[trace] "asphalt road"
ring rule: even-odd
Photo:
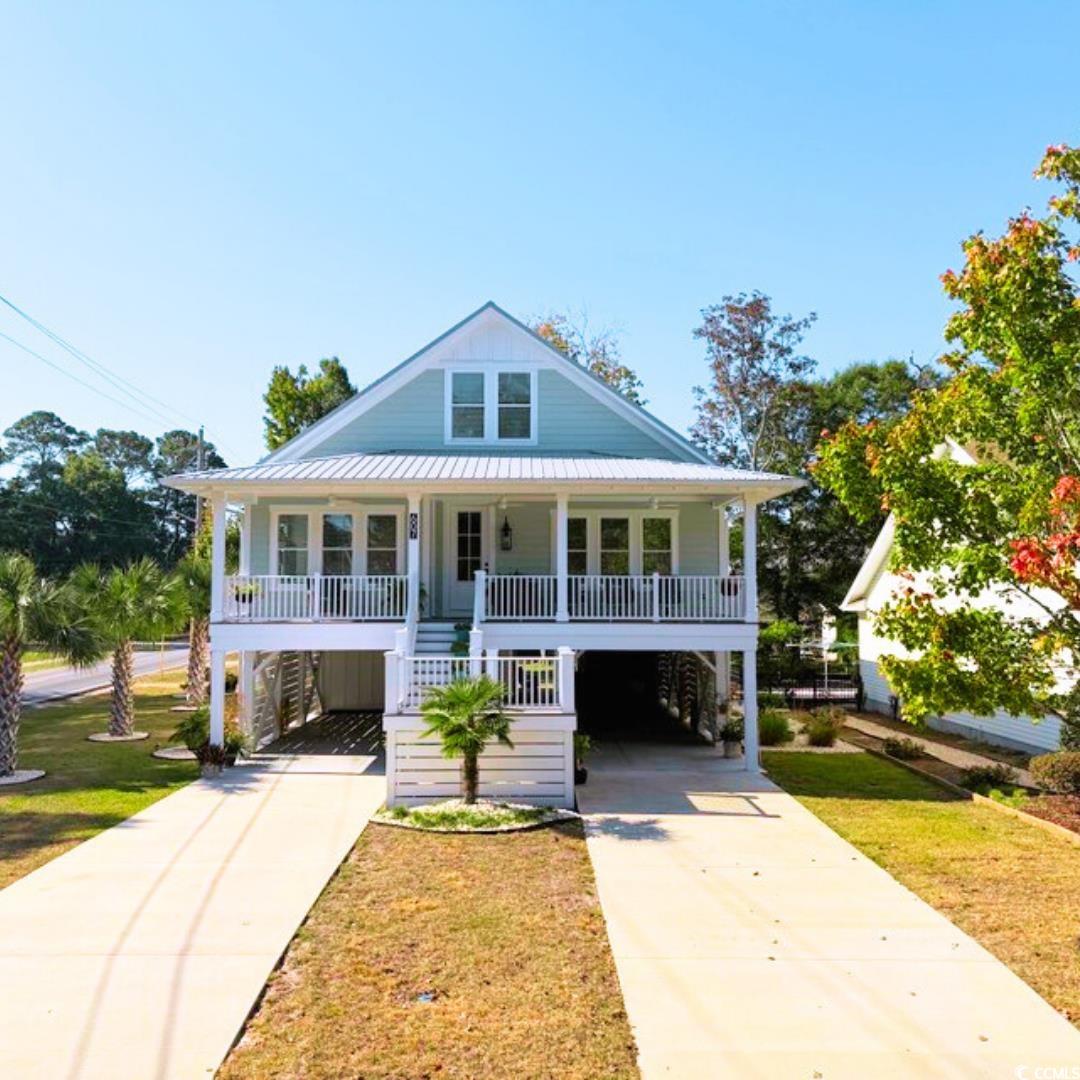
[[[105,660],[84,669],[60,667],[27,673],[24,680],[23,707],[31,707],[109,687],[111,683],[111,660]],[[162,651],[136,651],[134,659],[134,669],[136,676],[186,666],[189,651],[185,648],[169,648]]]

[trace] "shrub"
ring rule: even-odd
[[[204,706],[185,717],[173,732],[170,741],[181,743],[198,756],[201,750],[209,744],[209,708]],[[235,720],[226,719],[223,735],[224,751],[229,756],[237,755],[246,749],[246,738]]]
[[[888,738],[884,740],[883,747],[885,753],[892,757],[903,760],[913,760],[924,756],[923,746],[915,740],[906,736],[897,738]]]
[[[996,802],[998,802],[1015,809],[1022,809],[1029,800],[1029,797],[1023,789],[1016,789],[1007,794],[996,787],[987,792],[989,798]]]
[[[758,705],[759,711],[764,710],[776,710],[784,707],[785,701],[782,694],[770,691],[758,694]]]
[[[761,711],[758,718],[759,742],[761,746],[776,746],[792,741],[793,735],[787,715],[775,709],[768,708]]]
[[[964,769],[960,782],[963,787],[973,791],[984,792],[993,788],[1013,787],[1018,779],[1018,774],[1014,769],[1002,763],[994,763],[974,766]]]
[[[742,742],[744,735],[744,726],[742,718],[738,717],[728,717],[721,727],[719,733],[721,741],[731,743]]]
[[[843,712],[837,709],[823,709],[815,711],[811,714],[805,726],[805,730],[809,745],[817,747],[827,747],[833,745],[840,730],[844,726],[845,718]]]
[[[1029,766],[1030,772],[1041,787],[1062,794],[1080,795],[1080,751],[1072,750],[1041,755],[1032,759]]]

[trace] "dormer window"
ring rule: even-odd
[[[453,370],[447,371],[446,415],[446,441],[451,443],[535,445],[536,439],[536,371],[486,367],[482,369]]]

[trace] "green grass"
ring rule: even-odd
[[[28,674],[38,671],[65,666],[65,662],[62,658],[48,653],[32,650],[23,653],[23,665],[24,673]]]
[[[1080,1023],[1080,903],[1080,847],[1019,819],[951,793],[900,766],[867,754],[824,755],[764,752],[767,773],[833,829],[981,943],[1075,1023]]]
[[[136,683],[136,727],[151,733],[147,741],[122,744],[96,744],[86,741],[89,734],[107,729],[108,696],[99,694],[76,702],[25,710],[19,732],[19,768],[45,768],[47,777],[22,787],[0,788],[0,889],[98,832],[125,819],[197,777],[197,766],[191,762],[170,762],[151,758],[151,751],[166,743],[179,718],[171,711],[183,674],[178,672],[145,677]]]
[[[547,817],[549,812],[541,808],[531,807],[517,807],[505,804],[481,803],[471,807],[456,800],[450,802],[414,807],[397,806],[385,811],[381,816],[424,829],[449,830],[469,830],[492,829],[535,824]]]

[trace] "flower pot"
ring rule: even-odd
[[[235,766],[238,756],[237,752],[227,752],[225,758],[225,767],[231,767]]]
[[[586,783],[588,775],[588,769],[584,766],[575,766],[574,775],[574,779],[575,785],[583,785]]]
[[[741,756],[741,743],[737,741],[723,741],[723,754],[724,758],[731,759],[737,758]]]
[[[221,764],[216,762],[202,762],[200,768],[201,776],[205,778],[214,778],[220,776],[223,768]]]

